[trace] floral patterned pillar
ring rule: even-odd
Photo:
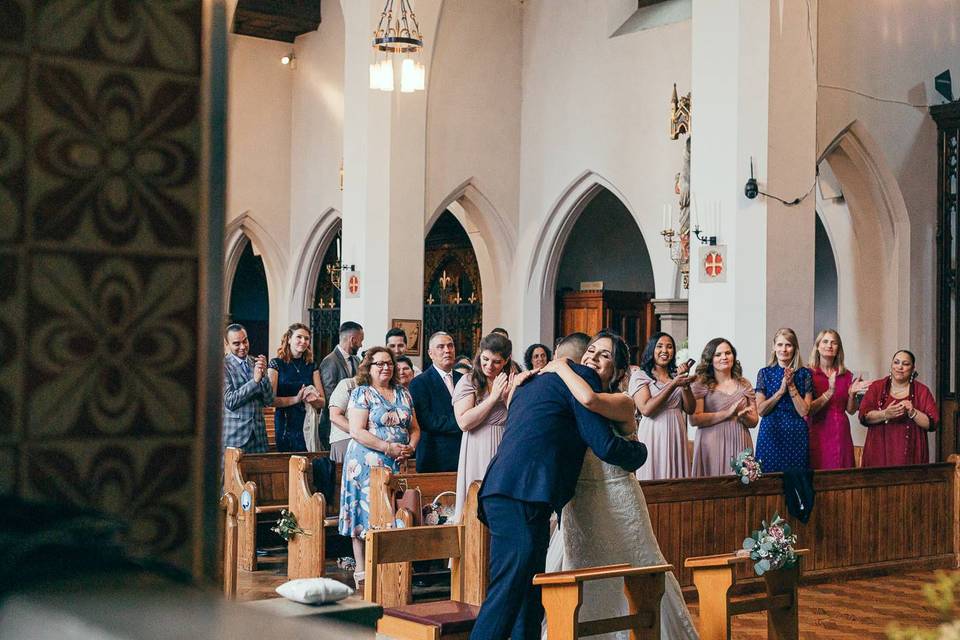
[[[130,524],[126,542],[132,553],[158,557],[186,569],[197,567],[201,544],[197,513],[203,503],[204,428],[198,412],[199,366],[209,360],[199,296],[206,247],[220,241],[221,232],[205,230],[202,89],[202,3],[194,0],[139,1],[83,0],[0,0],[0,371],[6,383],[0,386],[0,489],[28,498],[87,506],[120,516]]]

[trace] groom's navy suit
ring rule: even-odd
[[[549,519],[552,512],[559,512],[573,496],[588,445],[601,460],[634,472],[646,459],[646,448],[642,443],[628,441],[615,436],[608,421],[583,407],[555,373],[537,376],[516,390],[511,402],[503,438],[496,454],[488,467],[480,493],[480,516],[491,531],[490,581],[486,597],[470,640],[539,640],[543,613],[539,589],[532,586],[533,575],[543,571],[549,538]],[[596,391],[600,391],[600,381],[592,369],[574,364],[573,368]]]

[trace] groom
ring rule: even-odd
[[[627,441],[616,437],[605,419],[583,407],[572,395],[557,374],[535,375],[528,383],[517,388],[512,399],[502,441],[487,470],[480,494],[480,516],[491,532],[490,580],[486,597],[471,635],[471,640],[539,640],[543,615],[539,588],[532,585],[534,575],[544,571],[549,538],[549,520],[552,512],[559,512],[573,496],[587,446],[601,459],[632,472],[646,461],[646,448],[642,443]],[[600,392],[600,380],[592,369],[573,363],[572,368],[596,391]],[[566,346],[564,339],[558,347],[558,353]]]

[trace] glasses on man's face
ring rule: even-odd
[[[375,361],[370,364],[383,370],[384,369],[389,367],[393,367],[393,363],[390,361]]]

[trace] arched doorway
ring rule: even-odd
[[[481,339],[482,313],[482,292],[478,262],[467,233],[452,213],[446,210],[439,216],[425,239],[424,269],[423,334],[425,340],[436,331],[445,331],[452,336],[458,354],[473,356]],[[424,357],[427,346],[424,342]]]
[[[815,218],[815,260],[814,283],[814,305],[815,309],[814,330],[816,334],[825,329],[835,329],[838,325],[838,280],[835,254],[829,237],[819,213]]]
[[[339,340],[340,310],[341,297],[339,288],[341,235],[342,231],[338,228],[332,240],[327,246],[318,270],[316,274],[311,305],[308,309],[312,336],[312,343],[315,359],[319,360],[332,350]]]
[[[272,352],[269,348],[269,296],[266,275],[262,258],[254,253],[250,239],[244,236],[244,245],[238,261],[231,286],[229,308],[229,321],[242,324],[246,327],[250,344],[250,353],[256,355],[261,354],[268,355]]]
[[[599,187],[585,206],[573,226],[563,247],[556,278],[555,335],[559,337],[578,330],[593,335],[598,329],[609,327],[621,334],[630,347],[633,355],[642,348],[649,337],[657,328],[651,300],[654,296],[654,276],[650,258],[643,236],[633,217],[622,201],[608,189]]]

